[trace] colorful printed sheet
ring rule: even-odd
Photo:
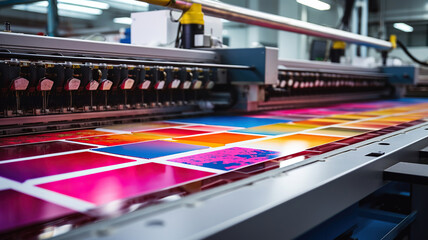
[[[234,147],[230,148],[196,155],[169,160],[169,161],[199,166],[221,170],[231,170],[242,167],[252,164],[272,159],[279,156],[279,152],[271,151],[262,150]]]
[[[148,163],[140,165],[122,168],[73,178],[42,184],[39,187],[53,191],[100,205],[124,198],[126,198],[176,185],[177,184],[212,175],[212,173],[177,167],[154,163]]]
[[[146,142],[129,144],[111,147],[95,149],[97,151],[116,154],[126,156],[137,157],[146,159],[150,159],[175,154],[196,150],[207,148],[207,147],[196,145],[179,143],[157,140],[153,141]]]
[[[31,226],[41,232],[44,226],[60,226],[64,224],[81,224],[89,222],[87,214],[101,219],[121,214],[172,196],[183,196],[248,177],[269,170],[286,166],[320,154],[426,122],[428,117],[428,101],[416,99],[394,100],[338,104],[326,107],[270,111],[247,114],[243,116],[235,115],[172,119],[164,121],[125,124],[103,127],[99,129],[79,130],[0,138],[0,202],[4,207],[0,209],[0,234],[10,232],[27,232],[21,229]],[[67,221],[54,221],[65,216]]]
[[[0,209],[0,232],[7,230],[11,230],[20,227],[45,221],[48,219],[53,219],[67,215],[75,212],[75,211],[41,199],[12,190],[4,190],[0,192],[0,203],[2,207]]]

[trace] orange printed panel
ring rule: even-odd
[[[397,109],[390,108],[392,109],[377,110],[375,111],[365,112],[366,114],[381,115],[387,115],[396,114],[406,112],[409,110]]]
[[[397,116],[393,117],[385,117],[377,119],[374,119],[370,121],[377,122],[391,122],[402,123],[417,120],[421,118],[417,117],[401,116],[400,116]]]
[[[281,156],[283,156],[295,153],[317,146],[336,141],[343,139],[344,137],[323,136],[319,135],[303,134],[294,134],[286,136],[279,137],[242,144],[239,146],[259,149],[277,151],[281,153]]]
[[[216,147],[223,146],[227,144],[238,142],[245,141],[262,138],[262,136],[258,136],[245,134],[233,133],[217,133],[213,134],[209,134],[197,136],[189,137],[174,138],[173,140],[176,142],[191,144],[206,146],[212,147]]]
[[[325,135],[330,136],[349,137],[355,136],[372,131],[368,129],[366,129],[348,128],[336,127],[331,127],[327,128],[308,131],[307,133],[310,134]]]
[[[358,114],[343,114],[339,115],[333,115],[330,117],[343,119],[356,120],[365,119],[375,117],[375,115]]]
[[[247,128],[243,129],[235,130],[232,132],[247,133],[251,134],[272,135],[277,135],[302,131],[309,129],[320,127],[322,125],[299,124],[301,123],[276,123],[278,124],[273,124],[256,127]]]
[[[397,125],[399,123],[387,122],[383,122],[363,121],[365,122],[360,122],[352,123],[341,125],[342,127],[359,128],[366,129],[377,130],[391,126]]]
[[[326,117],[324,118],[315,118],[310,120],[316,121],[327,122],[331,122],[336,124],[345,123],[351,121],[353,121],[348,119],[334,118],[330,117]]]
[[[337,122],[333,121],[324,121],[310,120],[306,120],[304,121],[299,121],[294,123],[296,124],[313,125],[318,127],[325,126],[333,125],[338,124]]]
[[[72,139],[69,140],[71,141],[85,143],[100,145],[105,146],[113,146],[132,143],[148,141],[156,139],[157,138],[151,138],[148,136],[141,136],[134,134],[117,134],[113,135],[99,136],[91,137]]]

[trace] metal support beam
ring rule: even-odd
[[[205,0],[139,0],[146,2],[172,8],[183,10],[187,10],[194,3],[201,4],[204,14],[229,20],[243,23],[265,27],[280,30],[292,32],[314,36],[357,44],[385,50],[392,49],[392,44],[387,41],[360,35],[340,30],[319,25],[281,16],[266,13],[215,1]]]
[[[0,8],[7,7],[14,5],[23,4],[27,4],[37,2],[41,0],[3,0],[5,1],[0,1]]]
[[[59,18],[58,13],[57,0],[48,0],[49,4],[48,6],[47,21],[47,35],[50,36],[58,36],[58,26]]]

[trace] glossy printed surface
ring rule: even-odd
[[[203,146],[179,143],[158,140],[153,141],[123,145],[98,149],[94,150],[97,151],[116,154],[126,156],[137,157],[141,158],[150,159],[175,154],[196,150],[207,148]]]
[[[279,156],[279,152],[271,151],[262,150],[234,147],[230,148],[201,154],[180,158],[173,159],[169,161],[193,165],[216,169],[221,170],[226,170],[226,171],[246,166],[252,164],[267,160],[272,159]]]
[[[45,221],[49,219],[57,218],[69,214],[74,213],[75,211],[41,199],[34,197],[12,190],[4,190],[0,192],[0,203],[2,207],[0,207],[0,232],[10,229]]]
[[[140,165],[122,168],[114,170],[77,177],[39,185],[39,187],[80,199],[100,205],[116,200],[150,192],[181,183],[212,175],[212,173],[171,166],[154,163],[148,163]]]
[[[70,141],[84,143],[100,145],[107,146],[113,146],[126,144],[140,142],[149,141],[158,138],[151,138],[148,136],[141,136],[134,134],[114,134],[110,135],[98,136],[90,137],[71,139],[68,140]]]
[[[27,144],[15,146],[6,146],[0,147],[0,161],[3,160],[15,159],[20,158],[50,154],[56,153],[73,151],[94,148],[90,146],[60,141],[53,142],[48,142]]]
[[[242,146],[250,148],[254,148],[275,151],[280,152],[282,157],[283,156],[296,153],[313,147],[343,139],[343,137],[325,136],[305,134],[295,134],[291,135],[286,136],[267,139],[244,144]]]
[[[36,143],[50,141],[58,140],[67,139],[90,136],[101,135],[112,134],[109,132],[94,130],[76,130],[74,131],[59,132],[40,134],[9,137],[0,138],[0,146],[11,145],[21,144],[28,143]]]
[[[4,164],[0,164],[0,176],[22,182],[26,180],[31,179],[53,175],[78,171],[89,169],[102,167],[125,163],[130,162],[134,162],[134,160],[111,156],[90,152],[83,152],[79,153],[75,153],[49,157],[6,163]]]
[[[216,147],[223,146],[230,143],[240,142],[262,138],[263,136],[250,135],[246,134],[232,133],[225,132],[221,133],[215,133],[197,136],[196,136],[185,137],[177,138],[172,139],[177,142],[184,143],[206,146],[211,147]]]
[[[283,122],[288,122],[291,120],[286,120],[270,118],[257,118],[238,116],[215,116],[211,117],[202,117],[196,118],[180,119],[172,120],[170,121],[189,124],[204,124],[217,126],[238,127],[253,127],[271,124]]]
[[[30,235],[37,239],[39,233],[49,231],[44,226],[71,227],[124,214],[144,206],[159,202],[166,197],[173,196],[177,198],[249,177],[270,170],[284,167],[327,152],[423,123],[428,116],[428,101],[419,99],[403,99],[397,100],[339,104],[326,107],[270,111],[238,116],[212,116],[184,119],[171,119],[167,121],[147,122],[108,126],[98,129],[69,131],[0,138],[0,189],[0,203],[6,207],[0,208],[0,238],[25,238]],[[28,211],[27,206],[36,210]],[[16,227],[24,227],[15,231]]]

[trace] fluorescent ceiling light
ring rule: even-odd
[[[105,9],[109,9],[110,5],[107,3],[99,1],[83,0],[58,0],[59,3],[67,3],[69,4],[81,6],[93,8],[107,10]]]
[[[134,12],[147,11],[148,9],[149,4],[148,3],[132,0],[109,0],[105,2],[108,2],[111,7],[111,8],[122,9],[120,10],[130,11]]]
[[[34,4],[22,4],[18,5],[13,5],[12,9],[16,10],[46,14],[47,12],[47,8],[43,6],[38,6]],[[92,19],[96,19],[96,15],[93,15],[82,13],[60,9],[58,11],[58,15],[63,17],[67,17],[83,19],[91,20]]]
[[[88,7],[79,6],[70,4],[62,3],[58,3],[57,5],[59,10],[71,11],[88,14],[93,15],[101,15],[103,11],[102,10]],[[37,6],[48,7],[49,4],[48,1],[44,1],[33,4]]]
[[[132,19],[128,17],[117,17],[119,18],[114,18],[113,21],[114,23],[123,24],[131,25],[132,21]]]
[[[125,4],[128,4],[141,7],[146,7],[146,9],[149,5],[148,3],[135,0],[115,0],[113,1]]]
[[[394,23],[393,26],[395,28],[402,31],[407,32],[413,32],[414,28],[413,30],[413,27],[407,24],[403,23]]]
[[[312,8],[314,8],[318,10],[324,11],[325,10],[329,10],[330,8],[330,4],[323,2],[319,0],[295,0],[299,3],[308,6]]]

